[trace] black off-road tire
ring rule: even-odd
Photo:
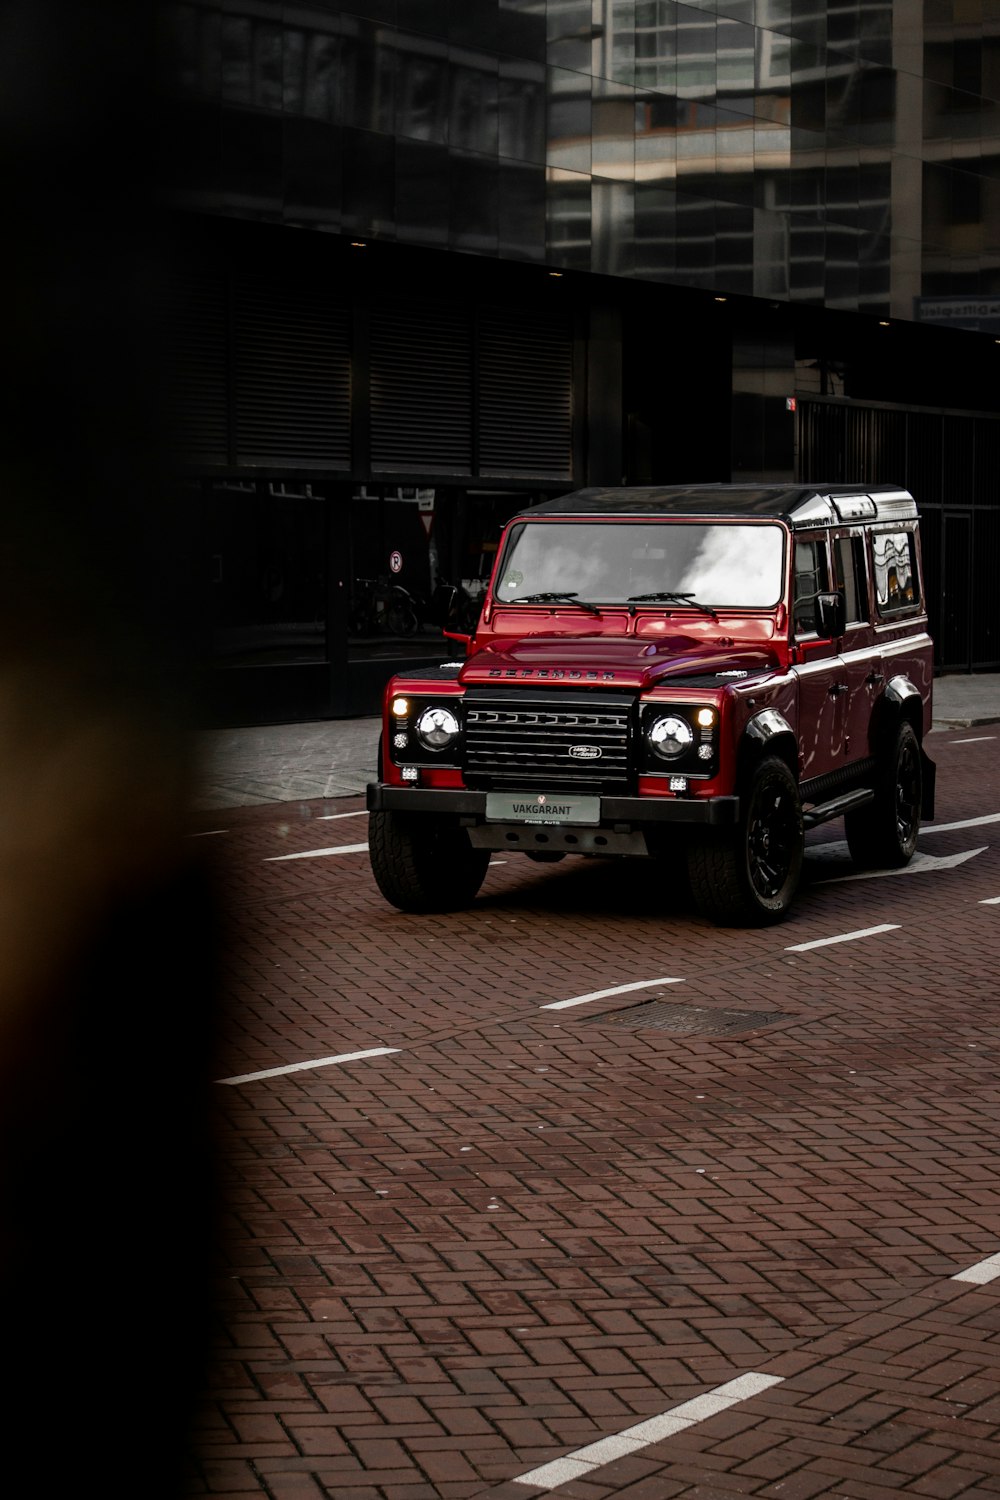
[[[878,766],[874,802],[845,815],[845,833],[852,860],[862,868],[900,868],[908,864],[916,849],[920,826],[923,785],[923,772],[920,747],[915,731],[909,722],[903,721],[899,725],[888,752]]]
[[[755,768],[744,798],[737,830],[692,837],[688,863],[692,894],[700,913],[723,926],[760,926],[781,920],[790,908],[800,881],[804,846],[804,828],[798,786],[787,764],[775,755],[764,758]]]
[[[369,852],[372,871],[383,897],[401,911],[416,913],[446,912],[464,909],[473,902],[484,880],[491,852],[472,847],[466,830],[424,815],[383,810],[369,814]]]

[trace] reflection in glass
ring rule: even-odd
[[[590,270],[591,224],[591,197],[592,179],[588,176],[564,172],[557,174],[549,172],[547,180],[546,203],[546,239],[548,256],[554,263],[573,268]]]
[[[526,260],[544,260],[546,251],[546,188],[544,168],[500,160],[498,176],[498,229],[500,254]]]
[[[327,578],[324,498],[311,486],[262,481],[221,481],[210,486],[208,512],[213,657],[219,664],[235,665],[323,661],[326,657]]]
[[[886,0],[823,6],[780,0],[536,0],[372,0],[357,4],[166,0],[159,8],[159,77],[185,110],[176,114],[164,176],[181,202],[247,215],[406,237],[490,254],[547,255],[581,269],[731,288],[751,284],[758,294],[910,317],[918,293],[1000,293],[995,193],[1000,176],[1000,40],[995,23],[961,28],[950,10]],[[385,135],[401,153],[365,153],[377,182],[305,122]],[[547,167],[545,229],[541,230],[539,181],[529,168]],[[611,192],[608,183],[635,184],[634,193]],[[497,185],[493,208],[484,201],[490,181]]]
[[[918,601],[916,589],[916,571],[913,565],[911,533],[906,532],[886,534],[873,534],[872,543],[876,597],[880,612],[885,613],[904,608]]]
[[[544,163],[546,158],[546,116],[545,69],[537,64],[506,59],[500,63],[498,93],[498,149],[501,157],[527,162]]]

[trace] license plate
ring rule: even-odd
[[[569,796],[555,793],[541,794],[532,793],[516,794],[487,793],[486,814],[488,821],[521,822],[531,824],[563,824],[596,825],[600,823],[600,798],[596,796]]]

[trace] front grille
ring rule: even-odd
[[[622,791],[628,788],[630,723],[633,698],[600,696],[563,700],[555,695],[529,698],[511,694],[480,697],[469,691],[465,700],[465,782],[472,788],[532,788],[540,786],[553,790]]]

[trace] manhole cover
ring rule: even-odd
[[[730,1035],[750,1031],[788,1019],[783,1012],[737,1011],[680,1005],[663,1002],[648,1002],[627,1009],[594,1015],[587,1019],[613,1027],[631,1030],[654,1028],[685,1034],[716,1035]]]

